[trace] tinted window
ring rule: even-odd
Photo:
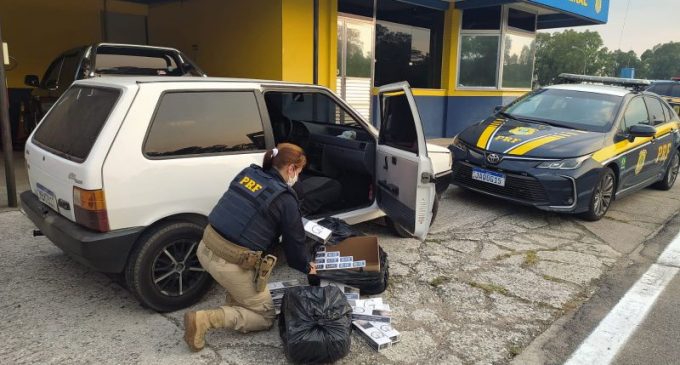
[[[381,98],[382,121],[381,119],[380,142],[383,144],[411,152],[418,153],[418,142],[416,130],[412,112],[406,96],[402,91],[389,96],[385,95]]]
[[[496,81],[498,62],[498,54],[499,36],[471,35],[461,35],[461,42],[460,67],[458,84],[462,87],[492,87],[496,86]]]
[[[76,74],[80,59],[78,53],[65,56],[63,62],[59,78],[59,88],[64,89],[68,88],[75,80]]]
[[[543,121],[573,128],[597,132],[605,132],[610,130],[620,102],[621,98],[617,96],[571,90],[549,89],[542,89],[510,105],[506,112],[515,116]]]
[[[52,88],[56,87],[59,78],[59,74],[61,70],[63,59],[63,57],[59,57],[50,65],[45,73],[41,82],[44,88]]]
[[[680,97],[680,84],[674,84],[672,88],[670,94],[667,94],[673,97]]]
[[[496,30],[500,29],[502,9],[499,5],[494,7],[486,7],[474,9],[467,9],[463,11],[462,29],[467,30]]]
[[[510,7],[508,15],[508,26],[515,28],[533,32],[536,30],[536,15],[531,13],[526,12],[511,8]]]
[[[174,92],[163,95],[151,125],[144,147],[144,153],[150,157],[194,155],[230,152],[245,152],[265,149],[263,126],[254,93],[250,92],[219,92]]]
[[[509,88],[531,88],[532,82],[535,49],[535,36],[530,36],[514,34],[506,34],[505,38],[504,57],[504,65],[502,83],[502,87]]]
[[[645,102],[646,102],[650,117],[649,117],[653,124],[657,125],[665,122],[666,120],[663,107],[661,103],[658,99],[649,97],[645,97]]]
[[[660,84],[655,84],[650,87],[647,91],[655,93],[659,95],[663,95],[666,96],[670,95],[672,84],[668,83],[658,83]]]
[[[73,160],[80,162],[86,159],[120,94],[119,90],[79,86],[68,89],[56,103],[39,126],[34,136],[34,142],[47,149]]]
[[[285,126],[291,121],[297,121],[312,122],[332,124],[341,124],[356,123],[357,121],[339,105],[336,101],[326,94],[310,92],[284,92],[273,91],[265,93],[265,99],[270,117],[276,131],[279,124]]]
[[[441,83],[441,67],[444,24],[444,12],[437,10],[412,5],[407,2],[400,2],[388,0],[378,0],[377,5],[376,39],[375,52],[376,57],[375,72],[375,85],[379,86],[394,82],[407,80],[413,88],[439,88]]]
[[[623,130],[627,130],[631,126],[637,124],[649,124],[649,118],[647,109],[641,97],[637,97],[632,100],[629,104],[624,115],[624,119]]]

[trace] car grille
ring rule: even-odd
[[[545,190],[541,183],[536,179],[532,177],[509,174],[504,172],[506,178],[504,187],[472,179],[472,166],[461,162],[456,162],[454,168],[454,172],[453,181],[459,183],[464,186],[468,186],[482,191],[501,196],[520,200],[532,203],[548,203],[548,198]]]

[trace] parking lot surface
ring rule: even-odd
[[[402,333],[402,341],[384,352],[376,353],[354,334],[351,353],[339,363],[384,363],[504,364],[508,362],[557,319],[577,308],[593,294],[602,275],[615,265],[623,262],[661,229],[680,208],[679,188],[666,192],[649,189],[614,203],[606,218],[598,222],[585,222],[571,216],[554,214],[514,205],[452,187],[444,195],[435,224],[426,241],[397,238],[377,222],[357,226],[368,234],[376,235],[389,255],[391,279],[389,289],[381,296],[393,308],[393,326]],[[244,335],[224,330],[212,331],[207,337],[207,348],[196,354],[191,353],[183,342],[182,312],[159,314],[141,307],[115,278],[92,271],[70,259],[44,237],[32,237],[33,225],[18,211],[0,212],[0,247],[0,273],[4,279],[0,289],[0,363],[6,364],[59,363],[198,363],[214,364],[286,363],[277,327],[265,332]],[[223,289],[216,288],[194,308],[207,308],[219,305],[224,299]],[[278,266],[272,279],[306,278],[283,265]]]

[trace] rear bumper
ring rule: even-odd
[[[20,194],[21,205],[25,213],[43,234],[62,250],[77,261],[95,270],[110,273],[121,273],[124,269],[129,255],[136,240],[142,232],[143,227],[137,227],[102,233],[89,230],[63,217],[45,205],[30,191],[26,191]]]

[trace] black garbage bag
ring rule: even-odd
[[[316,223],[333,231],[331,236],[328,241],[329,245],[335,244],[347,238],[357,236],[363,236],[364,233],[355,229],[344,221],[340,219],[330,217],[332,218],[326,218]]]
[[[284,350],[289,361],[296,363],[327,363],[334,362],[344,357],[349,353],[351,342],[351,314],[352,310],[345,296],[339,288],[332,286],[325,287],[297,287],[288,289],[283,297],[279,322],[279,330],[283,343]]]
[[[380,272],[370,271],[366,271],[361,269],[326,270],[317,272],[317,275],[308,275],[308,281],[310,285],[319,285],[319,279],[323,279],[342,283],[360,289],[362,295],[375,295],[384,292],[388,285],[389,279],[389,265],[387,253],[379,246],[380,262]]]

